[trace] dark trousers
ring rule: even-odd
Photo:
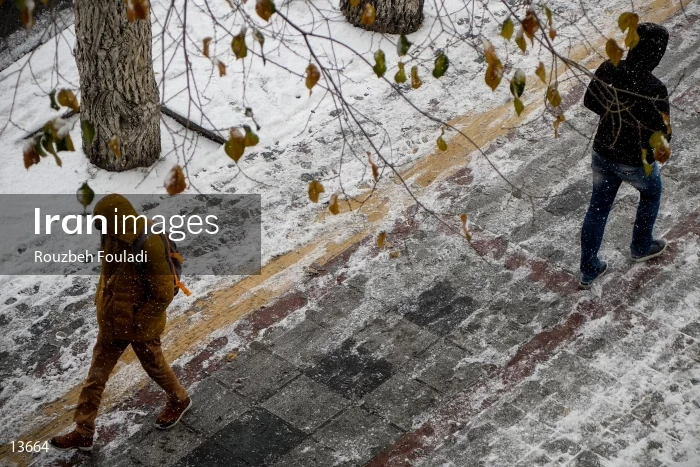
[[[652,232],[660,206],[662,187],[658,164],[654,162],[652,173],[647,177],[643,167],[630,166],[613,162],[594,152],[592,156],[593,187],[590,205],[584,220],[581,235],[581,257],[580,270],[584,277],[593,277],[598,273],[600,266],[598,252],[601,245],[607,220],[618,190],[623,180],[639,190],[640,198],[633,231],[632,242],[630,246],[631,254],[635,256],[644,255],[650,250],[653,240]]]

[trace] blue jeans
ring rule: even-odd
[[[660,205],[662,186],[658,164],[654,163],[652,172],[649,176],[645,175],[643,167],[630,166],[613,162],[594,152],[592,156],[593,187],[590,205],[584,220],[581,235],[581,258],[580,269],[584,278],[592,278],[596,276],[600,268],[600,261],[598,257],[598,252],[601,245],[607,220],[615,198],[622,181],[629,183],[640,192],[640,198],[630,247],[632,255],[636,256],[648,253],[652,245],[653,239],[652,232]]]

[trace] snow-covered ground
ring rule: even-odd
[[[361,213],[316,221],[332,194],[342,188],[350,196],[366,192],[374,183],[364,154],[368,144],[353,141],[355,155],[348,151],[334,101],[318,86],[310,96],[303,79],[269,63],[273,60],[302,75],[311,57],[302,37],[287,29],[283,47],[268,35],[265,44],[266,66],[254,55],[236,62],[230,51],[230,36],[211,24],[211,19],[191,1],[187,17],[188,57],[204,115],[191,102],[186,91],[185,56],[178,47],[184,16],[171,16],[167,35],[160,32],[168,1],[153,1],[154,65],[166,105],[208,128],[217,127],[225,137],[228,127],[252,123],[243,113],[250,106],[260,127],[260,146],[248,150],[237,166],[215,143],[193,135],[168,118],[162,119],[163,157],[153,168],[113,174],[89,165],[81,152],[79,124],[70,132],[77,152],[62,154],[63,168],[46,159],[26,171],[22,162],[23,137],[60,113],[50,110],[48,94],[52,89],[66,87],[77,90],[78,76],[71,52],[74,42],[73,27],[66,29],[58,42],[51,41],[0,73],[0,135],[5,159],[0,174],[0,190],[4,193],[35,193],[72,194],[85,179],[99,193],[164,193],[163,180],[174,163],[187,164],[190,186],[186,193],[261,193],[263,216],[262,263],[306,244],[326,230],[339,225],[347,226],[346,237],[365,219]],[[89,364],[90,346],[97,332],[92,314],[83,312],[94,291],[96,277],[4,276],[0,278],[0,348],[2,384],[0,391],[0,443],[4,444],[44,420],[36,411],[81,382]],[[416,106],[445,121],[467,114],[478,114],[511,101],[506,80],[494,94],[483,81],[484,62],[479,52],[462,43],[445,47],[451,63],[448,73],[439,81],[430,76],[435,50],[446,46],[450,35],[438,33],[435,4],[427,2],[424,26],[408,38],[418,45],[432,39],[432,45],[406,65],[420,62],[423,87],[413,91],[408,84],[395,88],[376,78],[371,68],[349,49],[310,39],[324,60],[334,59],[343,70],[341,81],[344,96],[366,119],[366,127],[385,159],[401,169],[435,151],[435,142],[441,128],[411,108],[401,96],[409,98]],[[550,59],[535,48],[523,56],[512,42],[507,47],[497,33],[507,13],[502,2],[488,2],[492,15],[481,12],[475,1],[476,24],[469,24],[463,3],[451,0],[438,4],[442,11],[452,12],[452,28],[462,35],[480,31],[495,43],[509,75],[518,67],[528,71],[529,82],[535,82],[534,71],[540,59],[548,64]],[[334,38],[341,38],[373,64],[373,52],[380,48],[386,52],[389,80],[396,71],[395,38],[368,33],[345,24],[340,16],[327,24]],[[559,28],[558,44],[564,52],[584,37],[592,43],[602,37],[568,0],[550,2],[554,13],[579,19],[573,26]],[[205,276],[187,279],[194,297],[178,296],[168,316],[177,318],[199,297],[241,278]],[[616,15],[630,5],[626,0],[612,0],[590,4],[588,14],[602,31],[614,31]],[[306,2],[296,1],[279,7],[287,17],[308,28],[310,11]],[[198,51],[203,37],[212,36],[212,52],[227,65],[227,75],[220,78],[211,62]],[[216,2],[214,13],[236,34],[240,28],[225,1]],[[326,189],[319,204],[309,203],[306,192],[309,180],[321,180]],[[406,207],[396,203],[384,221],[388,227]],[[475,177],[495,177],[485,166]],[[517,170],[504,160],[499,163],[508,173]],[[243,9],[254,16],[254,2],[248,2]],[[526,104],[536,105],[541,96],[529,96]],[[248,36],[248,47],[258,48]],[[337,8],[335,1],[322,7]],[[428,195],[431,206],[439,201]]]

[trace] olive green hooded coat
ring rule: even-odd
[[[164,329],[166,321],[166,309],[171,302],[174,294],[173,280],[162,239],[157,235],[152,235],[144,242],[143,249],[149,258],[145,266],[131,262],[106,262],[103,256],[101,267],[101,274],[95,299],[99,332],[105,340],[149,341],[160,336]],[[93,214],[105,216],[107,227],[107,233],[103,238],[103,249],[105,254],[132,254],[132,245],[146,225],[146,216],[138,216],[134,208],[126,198],[117,194],[110,194],[98,202]]]

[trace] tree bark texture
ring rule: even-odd
[[[75,54],[80,80],[80,106],[81,120],[87,120],[94,126],[95,136],[89,148],[83,132],[83,148],[90,161],[98,167],[111,171],[121,171],[153,165],[159,158],[161,152],[159,95],[152,65],[152,36],[150,20],[127,21],[125,0],[74,0],[75,31],[77,38]],[[107,144],[116,135],[122,157],[117,157]]]
[[[423,14],[424,0],[363,0],[355,7],[351,6],[349,0],[340,0],[340,8],[349,23],[367,30],[383,33],[394,34],[408,34],[417,31],[420,27],[423,21]],[[374,6],[376,14],[374,23],[371,26],[361,25],[360,22],[366,3],[370,3]]]

